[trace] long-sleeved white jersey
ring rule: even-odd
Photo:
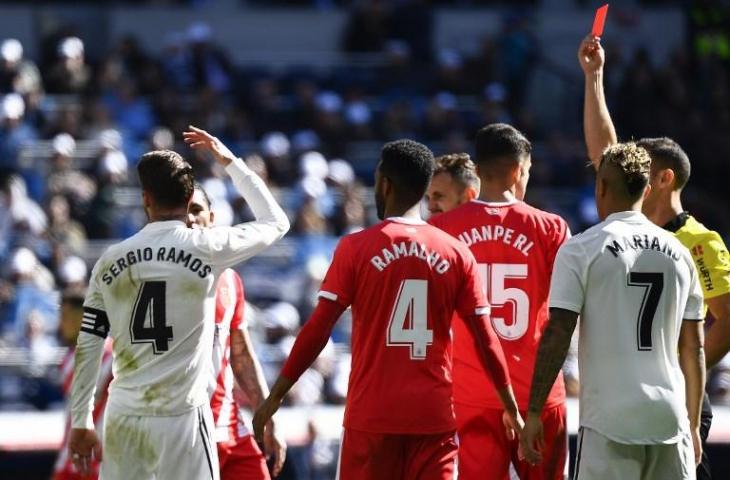
[[[211,364],[214,324],[216,283],[219,276],[225,269],[253,256],[283,236],[289,228],[288,219],[262,181],[238,158],[225,168],[237,188],[250,206],[257,220],[231,227],[216,227],[208,229],[190,229],[182,221],[162,221],[149,223],[135,235],[109,248],[95,264],[84,306],[84,316],[76,350],[75,374],[71,400],[72,424],[73,428],[93,428],[92,412],[93,396],[105,336],[113,337],[113,381],[110,386],[109,407],[120,413],[144,416],[162,416],[179,415],[209,401],[206,390],[212,370]]]

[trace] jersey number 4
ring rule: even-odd
[[[644,288],[644,293],[638,316],[637,325],[637,342],[638,350],[643,351],[647,351],[652,349],[652,326],[655,315],[664,286],[663,273],[634,272],[629,272],[627,280],[627,286]]]
[[[166,281],[150,281],[144,282],[138,293],[133,312],[130,327],[131,343],[152,343],[154,354],[161,354],[169,350],[169,343],[173,338],[173,328],[166,325]]]
[[[508,303],[512,303],[512,319],[497,316],[496,312],[492,311],[491,318],[493,327],[499,336],[504,339],[514,341],[524,336],[527,331],[529,324],[530,301],[526,292],[519,288],[513,287],[505,288],[505,279],[526,279],[528,275],[528,264],[506,264],[496,263],[494,264],[478,264],[478,271],[483,283],[487,297],[492,307],[502,307]]]
[[[428,284],[427,280],[406,279],[402,281],[391,315],[388,328],[387,346],[410,346],[410,358],[414,360],[424,360],[426,357],[427,347],[433,343],[433,331],[427,328],[427,306]]]

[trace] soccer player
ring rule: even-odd
[[[63,292],[61,301],[59,329],[59,335],[64,343],[71,346],[75,346],[83,316],[83,307],[84,297],[83,292],[75,289]],[[112,354],[111,341],[107,340],[104,346],[100,372],[97,383],[96,394],[93,400],[93,418],[97,431],[101,431],[103,427],[103,417],[108,395],[107,389],[112,379]],[[57,480],[79,480],[93,478],[97,478],[99,473],[99,463],[96,459],[92,460],[89,466],[90,475],[81,475],[74,466],[68,451],[68,444],[71,427],[70,413],[66,420],[64,439],[55,464],[52,479]],[[74,348],[71,347],[60,365],[60,373],[64,395],[68,398],[73,380],[74,362]]]
[[[543,445],[542,410],[563,362],[579,315],[580,425],[575,479],[606,479],[638,480],[663,479],[695,479],[694,457],[700,453],[698,426],[705,378],[702,331],[703,308],[698,276],[690,254],[674,236],[649,221],[640,211],[649,190],[650,157],[644,149],[632,143],[610,146],[602,156],[596,182],[596,202],[602,222],[567,241],[558,252],[551,281],[549,322],[540,343],[531,390],[527,422],[521,442],[525,456],[531,462],[540,462]]]
[[[410,140],[400,140],[384,145],[376,172],[375,197],[379,217],[383,221],[363,231],[342,237],[320,291],[318,305],[299,335],[270,395],[256,412],[253,423],[256,436],[260,438],[263,426],[278,408],[286,393],[324,347],[335,322],[348,306],[352,305],[352,367],[348,391],[338,477],[349,480],[383,478],[423,480],[452,479],[457,448],[454,439],[455,425],[452,399],[450,326],[453,312],[458,310],[473,333],[482,368],[488,371],[505,408],[503,421],[512,436],[522,422],[513,395],[503,354],[489,321],[488,306],[477,272],[476,262],[465,246],[447,234],[420,219],[420,203],[433,173],[433,155],[426,146]]]
[[[235,380],[255,409],[269,393],[261,366],[255,354],[244,317],[245,302],[243,285],[240,276],[232,269],[227,269],[221,274],[216,287],[215,327],[213,350],[214,381],[211,387],[211,405],[220,466],[221,480],[245,479],[254,480],[266,480],[270,478],[265,458],[240,415],[240,407],[236,401],[233,390]],[[208,195],[200,184],[195,182],[193,195],[188,207],[189,222],[191,226],[206,228],[213,226],[215,216]],[[265,450],[274,457],[273,476],[278,475],[284,463],[287,445],[276,434],[273,419],[265,433]]]
[[[636,142],[647,150],[652,160],[650,175],[651,190],[643,205],[643,213],[654,223],[673,233],[683,245],[689,249],[701,279],[706,313],[708,308],[712,318],[705,340],[706,364],[709,369],[717,364],[730,350],[730,255],[720,235],[708,229],[682,207],[681,194],[690,177],[690,164],[688,156],[677,143],[668,138],[646,138]],[[617,137],[606,103],[603,84],[603,72],[605,53],[598,38],[586,37],[579,48],[578,57],[585,76],[584,131],[589,155],[594,166],[598,168],[602,150],[618,142]],[[700,433],[704,445],[707,439],[712,420],[712,412],[708,396],[704,395]],[[696,473],[699,480],[707,480],[712,478],[708,455],[703,451],[703,459]]]
[[[135,235],[109,248],[99,259],[92,272],[84,307],[84,318],[76,349],[76,364],[71,403],[72,427],[69,449],[75,466],[84,474],[94,456],[101,461],[101,447],[93,426],[92,403],[104,340],[109,334],[114,339],[113,362],[114,379],[110,386],[104,429],[104,454],[100,475],[106,479],[188,478],[192,479],[219,478],[218,456],[212,440],[213,424],[207,391],[210,373],[214,333],[215,285],[223,270],[256,254],[283,236],[289,227],[288,219],[260,178],[216,138],[191,126],[183,137],[190,147],[210,151],[218,164],[222,165],[253,211],[257,220],[232,227],[192,229],[186,225],[188,204],[193,193],[192,168],[179,154],[171,151],[154,151],[143,155],[138,165],[144,207],[150,222]]]
[[[467,153],[456,153],[436,157],[434,174],[425,195],[429,212],[434,215],[451,210],[460,205],[475,199],[479,195],[480,183],[474,164]]]
[[[469,248],[476,258],[491,307],[491,322],[499,338],[509,366],[511,380],[521,412],[526,412],[537,346],[548,319],[547,301],[553,262],[559,248],[570,235],[567,223],[560,217],[532,207],[522,201],[528,180],[531,161],[531,144],[516,128],[505,124],[491,124],[478,131],[475,144],[477,169],[481,180],[480,198],[431,219],[431,223],[457,238]],[[518,440],[507,436],[501,427],[501,404],[495,390],[482,370],[472,336],[462,319],[454,319],[454,396],[459,442],[459,479],[508,478],[510,462],[521,479],[563,479],[567,457],[565,390],[562,376],[555,382],[542,413],[546,433],[545,462],[538,466],[533,466],[520,459]]]

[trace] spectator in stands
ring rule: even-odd
[[[190,57],[194,81],[194,86],[200,89],[209,89],[217,93],[226,93],[231,89],[233,70],[231,63],[226,54],[212,43],[212,31],[206,23],[195,23],[188,29],[188,40],[190,47]]]
[[[25,108],[25,103],[21,95],[14,93],[10,93],[1,98],[0,105],[0,169],[8,171],[19,171],[18,158],[21,148],[29,144],[33,141],[37,139],[37,132],[32,126],[24,122]]]
[[[69,202],[72,215],[78,218],[86,211],[89,203],[96,194],[96,182],[86,174],[74,167],[73,159],[76,147],[76,143],[72,136],[66,133],[60,133],[53,139],[52,144],[51,172],[47,180],[47,192],[49,196],[64,195]]]
[[[31,96],[40,94],[43,90],[40,73],[34,62],[23,58],[23,48],[21,43],[17,39],[9,38],[3,41],[0,45],[0,94],[17,93],[27,98]]]
[[[72,252],[79,254],[83,252],[87,245],[87,237],[84,227],[70,216],[70,206],[67,197],[59,194],[51,197],[48,203],[48,216],[49,220],[48,233],[49,240],[54,244],[59,244],[65,246]]]
[[[57,50],[57,62],[52,66],[45,79],[46,90],[50,93],[71,94],[80,94],[86,92],[91,83],[91,68],[85,63],[84,48],[84,44],[80,38],[74,36],[63,38],[58,45]]]

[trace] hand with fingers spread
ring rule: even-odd
[[[70,430],[69,443],[69,453],[72,459],[73,464],[78,472],[83,476],[88,476],[92,474],[92,460],[101,461],[102,457],[101,444],[95,430],[91,429],[74,428]]]
[[[266,458],[268,459],[273,457],[273,463],[271,471],[272,476],[274,477],[278,476],[282,469],[286,458],[287,447],[284,440],[277,431],[273,418],[266,425],[264,431],[263,445]]]
[[[527,420],[524,426],[520,440],[520,446],[525,459],[532,465],[538,465],[542,460],[542,452],[545,444],[544,439],[543,426],[540,414],[528,413]]]
[[[589,35],[581,42],[578,53],[579,62],[585,75],[589,75],[602,72],[605,61],[605,52],[600,43],[600,38]]]
[[[224,143],[206,131],[190,125],[188,131],[183,132],[184,142],[194,149],[200,149],[209,151],[217,162],[224,167],[231,163],[237,158]]]

